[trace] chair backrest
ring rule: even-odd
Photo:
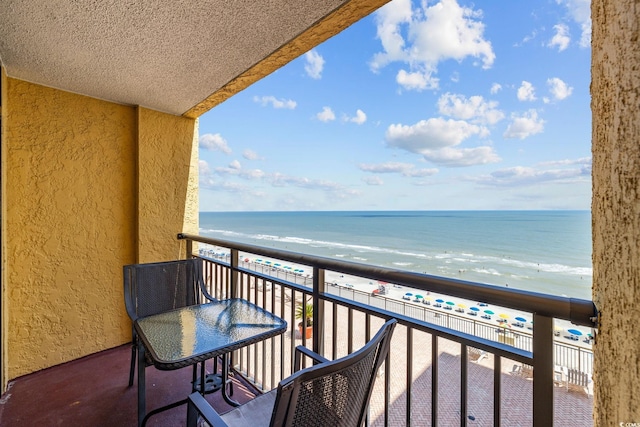
[[[124,289],[125,303],[128,315],[133,320],[141,317],[159,313],[173,309],[196,304],[199,300],[199,290],[202,278],[202,260],[198,258],[145,264],[125,265],[123,269],[124,277]]]
[[[386,358],[389,351],[392,333],[397,321],[393,319],[385,323],[376,335],[361,349],[342,358],[327,362],[299,371],[281,382],[278,387],[274,409],[270,426],[287,426],[322,427],[326,426],[339,427],[357,427],[361,425],[365,417],[378,369]]]

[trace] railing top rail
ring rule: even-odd
[[[248,244],[184,233],[179,233],[177,239],[185,239],[228,248],[327,270],[406,286],[426,291],[432,291],[460,298],[485,302],[499,306],[569,321],[577,325],[596,327],[597,310],[593,301],[558,296],[454,279],[353,262]]]

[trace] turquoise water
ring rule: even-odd
[[[546,293],[590,299],[592,279],[591,250],[591,217],[588,211],[409,211],[361,212],[200,212],[201,235],[370,264]]]

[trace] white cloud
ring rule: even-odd
[[[242,169],[239,162],[235,164],[231,164],[227,167],[221,167],[215,168],[215,173],[222,176],[228,175],[237,176],[246,179],[253,180],[262,179],[266,174],[262,170],[258,169]]]
[[[535,93],[535,89],[531,83],[523,80],[521,85],[517,91],[517,96],[518,100],[523,101],[535,101],[536,99]]]
[[[457,119],[470,120],[481,123],[495,124],[504,118],[504,113],[497,109],[498,103],[495,101],[485,101],[482,96],[472,96],[468,99],[463,95],[459,95],[447,93],[442,95],[438,101],[438,105],[440,113]]]
[[[242,169],[241,164],[237,161],[232,161],[229,166],[215,168],[214,173],[220,176],[230,176],[252,181],[256,181],[265,183],[275,187],[295,187],[313,190],[318,190],[326,192],[329,197],[342,199],[359,195],[359,192],[344,186],[338,183],[326,180],[311,179],[304,177],[296,177],[277,172],[265,172],[259,169]],[[201,183],[205,183],[207,188],[211,188],[215,185],[218,189],[222,184],[216,184],[212,178],[203,176],[201,172]],[[241,188],[240,184],[228,184]]]
[[[459,148],[445,147],[439,150],[427,150],[423,153],[425,159],[434,163],[449,167],[462,167],[499,162],[501,159],[494,151],[492,147],[486,146],[471,148]]]
[[[404,149],[410,152],[421,154],[428,150],[432,150],[450,146],[455,146],[471,136],[485,133],[486,128],[468,123],[466,121],[448,120],[441,118],[432,118],[427,120],[423,120],[413,125],[408,125],[394,124],[389,126],[385,135],[388,143],[392,146]]]
[[[538,118],[537,110],[532,109],[520,115],[514,114],[511,117],[512,121],[503,135],[506,138],[515,138],[524,139],[532,135],[540,133],[544,130],[544,120]]]
[[[273,108],[280,109],[284,108],[285,109],[295,109],[297,105],[297,102],[289,99],[278,99],[273,96],[261,96],[263,97],[254,96],[254,102],[259,103],[263,106],[267,106],[267,105],[271,104]]]
[[[490,92],[491,94],[495,94],[502,90],[502,86],[500,84],[496,83],[494,83],[491,87]]]
[[[199,168],[199,175],[209,175],[211,172],[210,168],[207,162],[203,160],[199,160],[198,164]]]
[[[400,26],[411,22],[412,14],[411,0],[395,0],[387,4],[378,10],[375,16],[377,27],[377,36],[381,41],[384,52],[376,54],[370,65],[372,70],[376,71],[391,62],[396,61],[404,61],[407,55],[405,51],[405,41]]]
[[[416,169],[414,165],[409,163],[393,162],[385,162],[387,163],[371,164],[360,164],[359,167],[362,171],[379,174],[390,173],[397,173],[409,177],[422,177],[431,176],[438,173],[438,169]]]
[[[586,48],[590,47],[592,30],[591,11],[591,0],[555,0],[560,4],[564,4],[567,8],[569,15],[573,21],[580,25],[581,31],[581,36],[579,44],[581,47]]]
[[[547,80],[547,84],[552,95],[556,100],[563,100],[568,97],[572,94],[573,88],[569,86],[562,80],[556,77]]]
[[[383,180],[380,177],[376,176],[367,176],[369,177],[364,177],[363,180],[367,185],[374,186],[380,186],[384,184]]]
[[[557,47],[560,52],[564,50],[569,46],[570,42],[569,29],[567,25],[563,24],[558,24],[554,26],[555,33],[551,40],[549,41],[548,46],[552,48],[556,48]]]
[[[438,63],[452,59],[459,62],[469,57],[475,58],[476,64],[486,69],[492,66],[495,56],[490,42],[483,38],[484,24],[480,21],[483,12],[460,6],[456,0],[443,0],[429,7],[425,1],[413,11],[410,0],[397,0],[387,4],[376,13],[377,35],[381,42],[383,51],[375,54],[370,64],[371,69],[375,72],[392,62],[398,61],[410,65],[410,71],[402,70],[396,76],[396,81],[408,90],[420,90],[437,88],[438,80],[436,76]]]
[[[483,185],[498,186],[528,186],[537,185],[550,182],[563,183],[568,183],[582,181],[587,181],[590,179],[591,171],[590,165],[579,168],[557,169],[548,169],[518,166],[495,171],[488,175],[483,175],[472,180]]]
[[[306,62],[304,69],[309,76],[314,79],[320,79],[323,69],[325,61],[321,55],[317,53],[316,49],[312,49],[305,54],[305,58]]]
[[[226,154],[230,154],[232,151],[228,146],[227,142],[219,133],[213,134],[208,133],[200,136],[199,141],[199,147],[205,149],[215,151],[221,151]]]
[[[421,155],[427,160],[433,163],[449,167],[462,166],[467,166],[497,162],[500,159],[491,147],[486,146],[471,148],[456,148],[460,143],[474,135],[485,136],[489,133],[486,127],[474,125],[462,120],[446,120],[442,118],[432,118],[427,120],[423,120],[411,126],[398,124],[389,126],[385,135],[388,145]]]
[[[323,122],[327,122],[335,120],[335,115],[333,111],[330,107],[325,106],[322,111],[316,114],[316,116],[319,120]]]
[[[250,149],[245,149],[242,154],[245,159],[250,160],[258,160],[262,158],[254,151]]]
[[[434,77],[428,72],[422,72],[418,71],[412,72],[408,72],[402,69],[397,73],[396,82],[406,90],[414,90],[421,91],[425,89],[436,89],[439,85],[439,79]]]
[[[590,167],[592,163],[592,157],[582,157],[584,158],[572,159],[567,159],[551,161],[543,162],[539,163],[540,166],[551,166],[551,167],[571,165],[579,165],[586,166]]]
[[[347,120],[356,124],[361,125],[365,123],[367,119],[366,115],[362,110],[358,109],[355,116],[353,117],[347,117]]]

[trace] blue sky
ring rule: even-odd
[[[591,201],[590,22],[590,0],[506,1],[424,1],[396,0],[201,116],[199,125],[200,211],[220,211],[567,209],[589,209]]]

